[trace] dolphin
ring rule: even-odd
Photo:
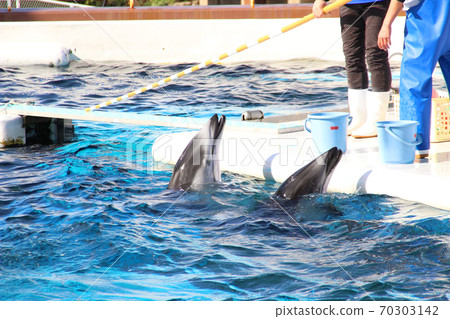
[[[343,151],[335,147],[334,147],[322,154],[308,164],[297,171],[285,180],[280,186],[275,193],[276,196],[286,199],[294,200],[298,198],[299,196],[314,193],[322,193],[327,185],[332,173],[342,157]]]
[[[223,115],[219,119],[217,114],[214,114],[203,127],[194,137],[186,147],[175,165],[172,176],[168,185],[169,189],[187,190],[193,186],[212,183],[221,181],[221,175],[219,163],[218,151],[227,117]]]

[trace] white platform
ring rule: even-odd
[[[348,137],[348,149],[335,171],[328,186],[328,192],[384,194],[426,204],[441,209],[450,210],[450,198],[448,188],[450,184],[450,142],[432,144],[430,159],[426,162],[402,165],[385,164],[381,163],[378,151],[378,138],[356,140]],[[263,179],[269,179],[282,182],[293,173],[319,154],[309,133],[305,131],[279,135],[256,133],[246,136],[232,130],[226,130],[224,134],[221,153],[221,171],[241,174]],[[165,135],[159,138],[153,146],[154,160],[174,164],[187,144],[196,132],[190,134],[182,133]]]

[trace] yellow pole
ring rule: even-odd
[[[96,109],[113,104],[132,97],[135,95],[142,93],[148,90],[163,86],[170,82],[203,68],[216,63],[242,51],[266,41],[289,31],[314,19],[314,15],[312,13],[282,28],[277,32],[269,35],[269,34],[263,36],[257,39],[256,41],[241,45],[232,52],[224,53],[214,59],[210,59],[204,62],[194,66],[168,77],[132,92],[99,104],[94,107]],[[337,0],[324,8],[322,12],[328,13],[342,6],[351,1],[352,0]],[[85,111],[90,112],[92,108],[86,108]]]

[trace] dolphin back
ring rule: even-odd
[[[276,196],[287,199],[295,199],[302,195],[314,193],[322,193],[329,180],[331,174],[339,162],[342,156],[342,151],[334,147],[313,160],[308,164],[297,171],[284,181],[280,186],[275,193]]]

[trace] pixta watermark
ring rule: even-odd
[[[240,171],[246,168],[262,167],[266,169],[275,166],[279,167],[286,166],[302,167],[317,158],[319,165],[324,164],[319,157],[320,153],[314,141],[310,138],[303,139],[280,137],[260,137],[256,138],[243,136],[234,138],[227,138],[219,142],[214,139],[196,138],[190,139],[188,135],[163,135],[157,138],[148,130],[144,130],[126,142],[126,160],[128,165],[133,168],[143,170],[150,174],[159,171],[171,169],[185,149],[188,155],[185,160],[190,160],[194,166],[205,165],[209,162],[214,161],[220,162],[222,167],[240,167]]]

